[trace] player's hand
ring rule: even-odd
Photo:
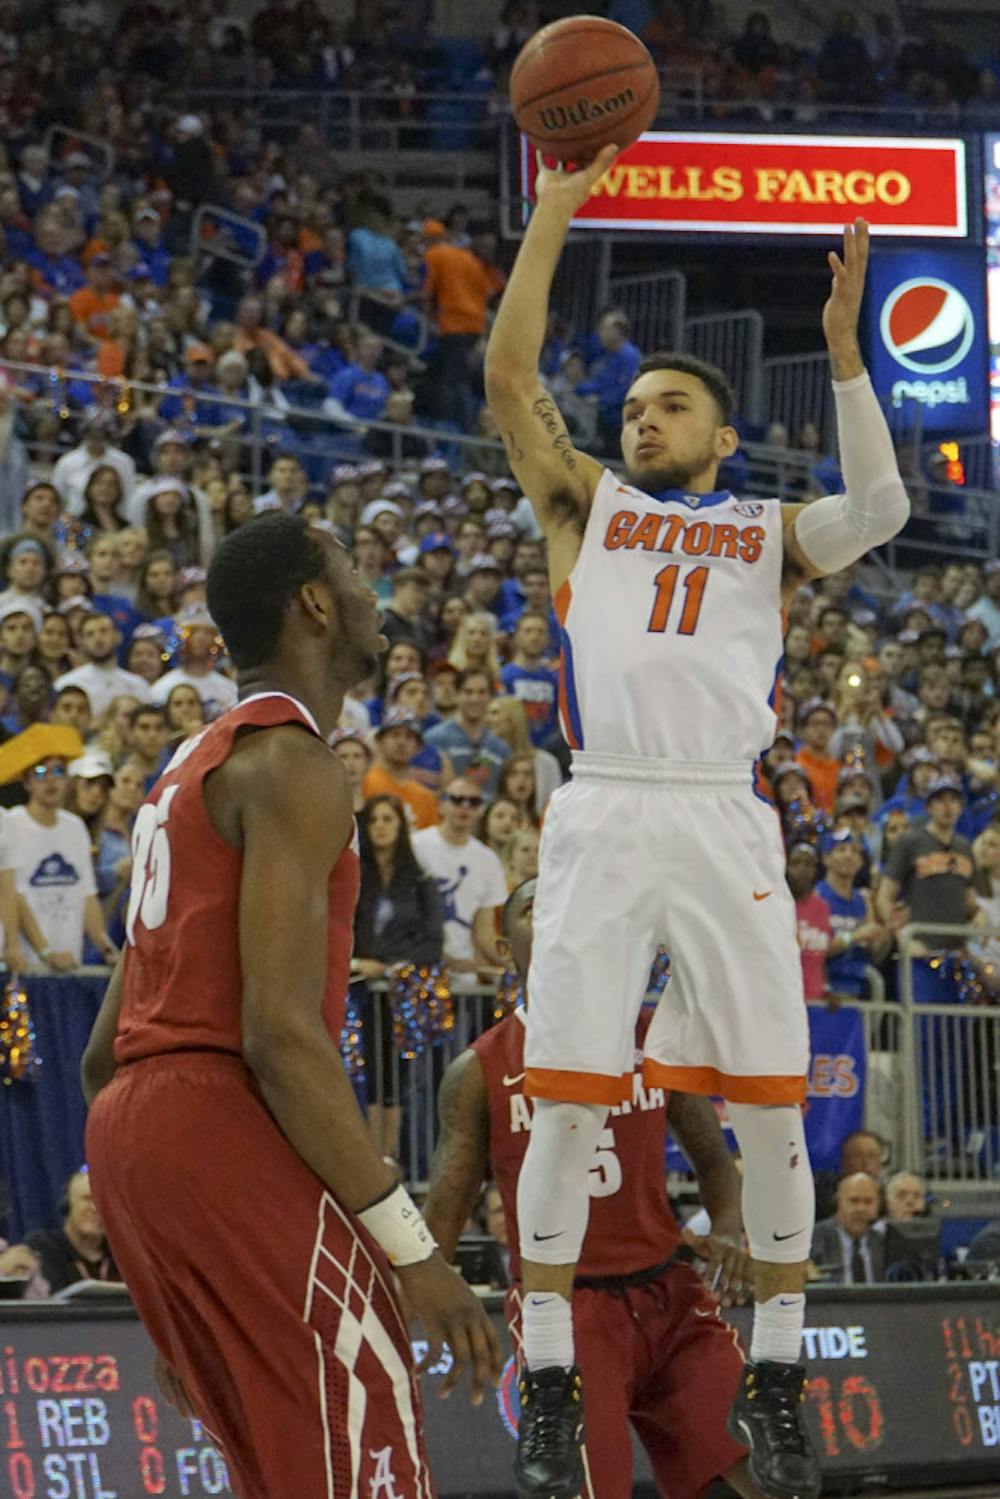
[[[722,1306],[742,1305],[753,1296],[753,1273],[750,1258],[743,1250],[741,1236],[736,1233],[714,1230],[703,1238],[690,1233],[683,1236],[693,1251],[706,1262],[701,1271],[708,1286],[717,1296]]]
[[[830,350],[850,348],[856,346],[858,322],[864,290],[869,248],[869,228],[867,222],[859,216],[852,226],[845,228],[842,257],[832,250],[827,256],[832,275],[831,292],[823,309],[822,320],[823,331]]]
[[[620,149],[616,144],[609,144],[603,148],[591,162],[570,173],[563,168],[551,169],[543,166],[543,153],[536,150],[536,160],[538,171],[535,183],[535,195],[538,202],[544,201],[563,208],[569,218],[588,200],[600,179],[613,163]]]
[[[157,1351],[155,1365],[155,1376],[161,1393],[166,1403],[176,1410],[183,1419],[193,1419],[194,1413],[189,1398],[180,1377],[168,1362]]]
[[[444,1343],[451,1351],[453,1364],[443,1378],[438,1392],[441,1399],[450,1395],[467,1367],[470,1375],[470,1400],[473,1405],[481,1405],[487,1385],[498,1386],[502,1372],[503,1359],[498,1339],[481,1302],[456,1272],[451,1269],[437,1251],[428,1260],[396,1270],[408,1309],[420,1320],[429,1348],[416,1371],[423,1374],[439,1360]]]

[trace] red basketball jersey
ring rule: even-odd
[[[665,1174],[666,1114],[669,1093],[660,1088],[645,1089],[641,1077],[642,1044],[651,1016],[646,1011],[636,1026],[636,1068],[631,1102],[612,1107],[590,1170],[590,1217],[578,1268],[580,1276],[612,1276],[629,1274],[652,1266],[670,1257],[682,1240],[667,1198]],[[517,1182],[527,1148],[534,1102],[523,1095],[525,1014],[518,1011],[471,1043],[484,1071],[489,1105],[491,1173],[501,1195],[511,1254],[511,1277],[519,1278],[518,1228],[516,1212]]]
[[[293,723],[320,737],[314,719],[293,697],[270,691],[248,698],[180,747],[137,816],[132,839],[133,874],[126,928],[124,986],[114,1056],[119,1065],[162,1052],[206,1049],[241,1054],[241,1009],[242,981],[239,944],[239,902],[243,857],[215,831],[205,807],[202,788],[206,776],[226,761],[238,732],[250,724],[264,728]],[[341,854],[330,875],[327,973],[322,1013],[325,1026],[336,1041],[342,1028],[359,879],[356,839]]]

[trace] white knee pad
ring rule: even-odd
[[[589,1171],[608,1113],[607,1106],[536,1099],[530,1141],[518,1181],[517,1206],[522,1259],[549,1264],[574,1264],[579,1258],[589,1215]]]
[[[761,1106],[727,1102],[727,1111],[743,1157],[742,1203],[744,1223],[752,1257],[765,1262],[798,1263],[809,1258],[815,1215],[815,1196],[801,1110],[797,1105]]]

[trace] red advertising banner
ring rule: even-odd
[[[622,153],[575,218],[573,226],[620,231],[678,230],[748,234],[835,234],[859,214],[867,219],[876,235],[961,239],[967,236],[965,146],[960,139],[649,132]],[[534,151],[522,136],[522,190],[531,200],[536,170]]]

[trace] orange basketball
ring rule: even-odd
[[[584,15],[564,18],[542,28],[523,46],[510,75],[510,99],[517,124],[535,146],[561,161],[587,162],[605,145],[614,142],[623,148],[636,140],[655,118],[660,98],[659,78],[652,58],[640,39],[622,25],[599,17]]]

